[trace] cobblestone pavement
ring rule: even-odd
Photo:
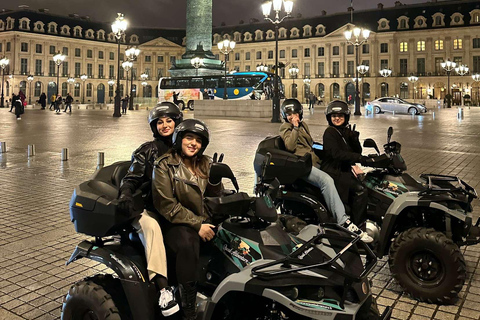
[[[59,319],[62,300],[70,285],[86,276],[108,270],[102,265],[81,259],[66,268],[65,263],[74,248],[85,236],[76,234],[69,218],[69,201],[74,187],[89,177],[95,170],[98,152],[105,152],[105,164],[129,158],[132,151],[144,141],[152,138],[146,121],[147,111],[131,111],[120,118],[112,118],[112,110],[75,110],[70,114],[29,109],[19,122],[7,109],[0,109],[0,141],[6,142],[8,152],[0,155],[0,319]],[[388,126],[395,127],[394,139],[402,143],[402,152],[411,173],[417,174],[425,172],[459,175],[479,191],[480,187],[480,145],[478,141],[480,134],[480,108],[465,109],[464,120],[457,120],[456,109],[432,109],[425,116],[394,115],[352,116],[351,122],[356,123],[362,138],[371,137],[380,145],[384,143]],[[468,270],[467,280],[457,303],[451,306],[440,306],[416,302],[403,293],[391,278],[386,259],[380,260],[372,277],[381,312],[387,304],[393,306],[393,317],[399,319],[480,319],[478,308],[480,301],[480,245],[463,248]],[[257,145],[266,135],[276,135],[279,125],[270,123],[268,119],[204,119],[211,129],[212,141],[206,153],[225,152],[225,160],[235,172],[242,190],[251,192],[253,187],[253,157]],[[322,109],[316,109],[313,115],[306,110],[305,116],[316,139],[320,141],[326,124]],[[36,156],[27,159],[27,147],[30,143],[36,145]],[[62,148],[68,148],[69,160],[61,162],[60,156]],[[478,212],[478,200],[474,204]]]

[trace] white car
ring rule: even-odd
[[[411,103],[398,98],[388,97],[383,97],[366,103],[365,107],[366,109],[377,114],[383,112],[407,113],[410,114],[415,115],[427,112],[427,109],[424,105],[415,103]]]

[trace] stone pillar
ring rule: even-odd
[[[186,13],[186,48],[187,52],[197,50],[197,46],[201,45],[205,51],[211,51],[212,47],[212,0],[187,0]]]

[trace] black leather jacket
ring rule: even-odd
[[[157,139],[145,143],[135,150],[132,156],[131,166],[122,181],[120,190],[120,194],[128,189],[132,194],[147,181],[148,183],[146,190],[148,193],[145,203],[145,208],[150,211],[155,211],[153,204],[151,193],[151,182],[154,165],[154,161],[168,151],[171,145],[170,137],[167,139]]]

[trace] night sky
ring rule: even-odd
[[[123,12],[132,26],[143,27],[162,27],[185,28],[185,12],[186,0],[0,0],[0,9],[16,9],[21,5],[28,5],[31,9],[48,8],[51,13],[65,15],[76,13],[82,16],[88,15],[93,21],[109,22],[114,20],[117,12]],[[248,23],[250,18],[263,19],[261,11],[261,0],[213,0],[213,24],[219,26],[223,21],[228,25],[237,25],[241,19]],[[326,10],[328,14],[340,12],[345,12],[350,4],[350,0],[294,0],[294,15],[301,14],[305,17],[320,15],[322,10]],[[355,10],[374,9],[380,1],[387,7],[393,7],[395,0],[354,0],[354,6]],[[405,4],[427,2],[418,0],[400,0]]]

